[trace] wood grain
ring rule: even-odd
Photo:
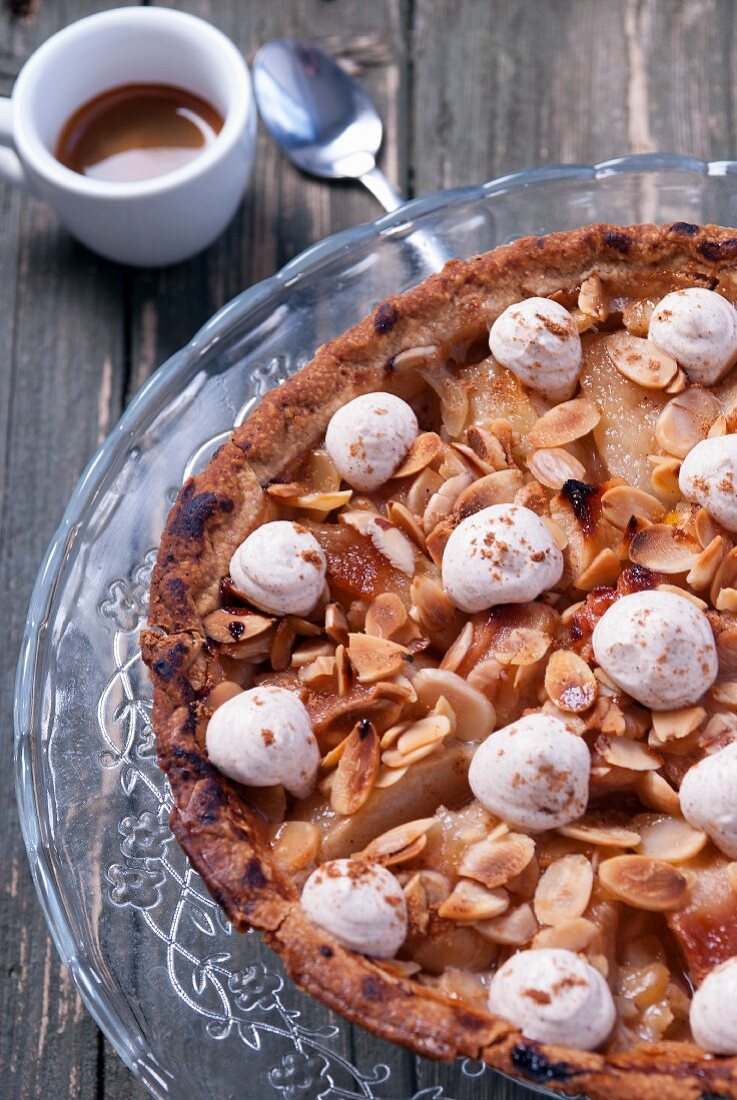
[[[354,64],[386,120],[383,166],[397,187],[413,194],[475,182],[537,163],[599,160],[625,153],[666,149],[715,159],[735,155],[737,10],[729,0],[435,0],[278,0],[247,4],[234,0],[171,0],[170,5],[208,18],[232,37],[248,57],[272,36],[297,35],[319,41]],[[0,767],[7,778],[12,774],[10,739],[13,676],[29,594],[39,561],[80,471],[132,395],[160,363],[183,344],[213,312],[239,291],[272,273],[311,242],[380,213],[373,199],[355,186],[318,184],[294,171],[261,131],[255,175],[240,214],[213,248],[185,264],[159,271],[135,272],[106,264],[69,240],[47,209],[31,198],[0,188],[0,425],[0,590],[4,595],[6,642],[0,655]],[[18,830],[11,782],[0,787],[0,831],[5,869],[0,890],[0,1058],[4,1096],[26,1098],[64,1096],[104,1100],[141,1100],[146,1093],[98,1034],[55,955],[33,891]],[[24,58],[54,30],[80,16],[127,0],[15,0],[0,7],[0,93],[7,94]],[[440,1081],[439,1068],[386,1046],[379,1055],[392,1066],[392,1096],[405,1098]],[[527,1091],[505,1082],[466,1078],[453,1099],[529,1096]],[[360,1029],[344,1030],[345,1051],[366,1063],[376,1047]]]

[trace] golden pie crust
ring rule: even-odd
[[[285,479],[308,450],[321,444],[331,414],[357,395],[383,388],[391,380],[395,358],[404,350],[422,345],[481,339],[504,308],[520,299],[576,289],[595,271],[613,294],[637,286],[646,297],[648,288],[706,286],[737,299],[737,230],[677,223],[623,227],[596,225],[543,237],[529,237],[467,260],[449,262],[443,271],[404,294],[381,303],[364,321],[317,350],[314,359],[281,387],[269,393],[198,476],[184,484],[167,520],[152,581],[149,628],[142,633],[143,654],[154,684],[154,724],[159,762],[166,772],[174,795],[171,828],[213,895],[238,930],[261,928],[269,945],[280,954],[292,979],[317,999],[378,1035],[432,1058],[473,1057],[529,1083],[576,1095],[637,1100],[666,1096],[671,1100],[717,1095],[737,1097],[737,1058],[717,1058],[686,1042],[642,1043],[626,1053],[588,1053],[543,1045],[526,1039],[509,1023],[390,971],[371,959],[345,950],[305,918],[295,884],[278,869],[263,833],[262,818],[248,803],[245,790],[223,776],[209,763],[203,743],[208,711],[202,702],[223,674],[207,641],[203,619],[220,606],[220,580],[228,575],[231,554],[253,529],[276,514],[264,487]]]

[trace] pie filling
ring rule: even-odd
[[[653,283],[618,297],[593,273],[580,287],[511,305],[483,338],[406,349],[388,365],[385,391],[355,399],[332,417],[324,444],[267,489],[272,515],[237,550],[205,628],[223,676],[205,700],[210,761],[245,788],[243,797],[260,813],[277,864],[294,882],[309,918],[343,944],[451,998],[506,1016],[530,1038],[585,1049],[628,1050],[640,1042],[693,1039],[714,1053],[737,1053],[737,614],[737,376],[737,311],[714,290]]]

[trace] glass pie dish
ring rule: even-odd
[[[167,829],[169,790],[156,762],[150,718],[150,689],[138,648],[138,632],[146,620],[148,583],[166,514],[183,479],[199,470],[265,392],[307,362],[313,349],[359,320],[379,301],[423,279],[439,249],[447,256],[468,256],[520,237],[595,222],[685,221],[735,224],[737,201],[731,179],[737,162],[706,163],[673,155],[623,158],[595,166],[549,167],[518,173],[484,185],[418,199],[393,214],[315,245],[268,280],[229,303],[151,379],[85,472],[44,561],[33,594],[18,672],[16,707],[17,784],[22,825],[36,887],[57,947],[92,1014],[125,1061],[156,1097],[280,1096],[287,1100],[432,1097],[441,1100],[493,1089],[492,1075],[473,1063],[434,1066],[351,1028],[293,988],[257,935],[236,936]]]

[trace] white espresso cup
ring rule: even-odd
[[[95,252],[118,262],[141,266],[157,266],[181,261],[204,248],[220,234],[235,213],[249,178],[255,149],[256,111],[249,71],[240,52],[229,39],[208,22],[172,9],[134,7],[108,11],[81,19],[52,36],[30,57],[17,77],[11,99],[0,99],[0,156],[0,179],[25,187],[49,203],[69,231]],[[159,177],[131,182],[108,182],[77,173],[58,162],[53,151],[62,127],[77,109],[109,88],[134,83],[160,83],[178,86],[203,98],[222,114],[223,126],[216,138],[188,163]]]

